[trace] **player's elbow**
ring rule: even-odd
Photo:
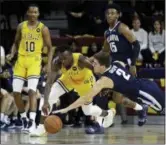
[[[132,43],[134,51],[139,52],[140,50],[140,45],[137,39],[136,41],[135,41]]]

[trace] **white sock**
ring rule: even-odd
[[[88,115],[97,117],[101,115],[102,111],[102,109],[96,105],[88,104],[90,105],[84,105],[83,104],[82,109],[85,115]]]
[[[9,120],[8,115],[5,115],[4,118],[4,123],[9,124]]]
[[[31,118],[34,122],[36,117],[36,112],[30,112],[30,120]]]
[[[138,111],[143,109],[142,106],[136,103],[135,109],[134,107],[133,109]]]
[[[24,113],[20,113],[21,117],[22,118],[26,118],[27,120],[27,113],[25,111]]]
[[[4,113],[0,113],[0,119],[3,123],[4,117]]]
[[[13,120],[17,120],[17,116],[13,116],[12,118]]]

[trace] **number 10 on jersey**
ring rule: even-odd
[[[29,52],[34,52],[35,50],[35,42],[30,42],[26,41],[26,51]]]

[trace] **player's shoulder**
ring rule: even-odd
[[[21,29],[26,22],[27,24],[27,21],[22,21],[24,22],[19,23],[17,27],[17,29]]]
[[[119,25],[119,29],[129,29],[129,28],[126,24],[121,22]]]

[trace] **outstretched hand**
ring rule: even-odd
[[[54,114],[60,113],[63,114],[68,112],[69,110],[66,108],[58,110],[51,112]]]

